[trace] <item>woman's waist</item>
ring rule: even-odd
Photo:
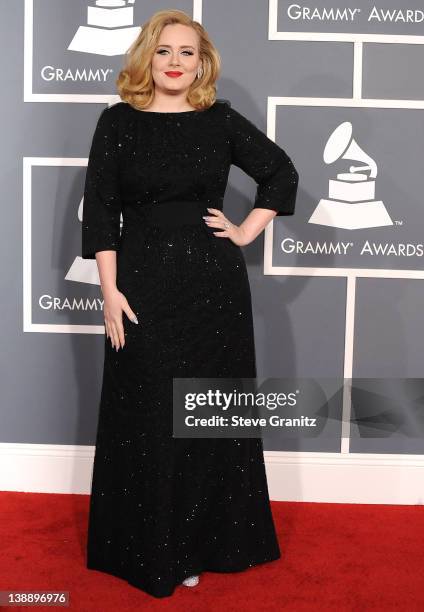
[[[213,202],[206,200],[172,200],[163,202],[154,202],[137,206],[129,206],[125,208],[123,216],[123,227],[128,231],[136,231],[142,227],[149,226],[153,226],[165,228],[171,228],[186,225],[206,225],[202,216],[209,215],[208,207],[213,208],[222,208],[222,202]]]

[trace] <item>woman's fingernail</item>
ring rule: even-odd
[[[203,219],[208,220],[209,218],[209,216],[203,216]]]
[[[136,316],[135,316],[131,319],[134,323],[138,324],[138,320]]]

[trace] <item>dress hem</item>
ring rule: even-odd
[[[253,567],[278,560],[282,557],[281,552],[276,555],[264,559],[255,561],[250,564],[241,564],[243,565],[223,569],[216,566],[205,564],[201,567],[197,566],[187,571],[181,573],[177,579],[175,585],[169,590],[160,594],[149,589],[144,581],[138,581],[127,577],[122,570],[109,566],[107,567],[100,564],[88,563],[86,565],[87,569],[94,570],[109,574],[124,580],[129,584],[156,598],[162,598],[172,596],[176,588],[181,585],[184,579],[190,576],[196,575],[200,575],[204,572],[219,573],[232,573],[241,572]]]

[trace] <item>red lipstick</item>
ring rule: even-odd
[[[173,78],[181,76],[184,73],[177,71],[168,71],[170,72],[165,72],[166,75]]]

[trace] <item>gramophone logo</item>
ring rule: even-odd
[[[377,227],[393,225],[393,222],[387,212],[383,202],[375,199],[375,181],[377,174],[377,166],[374,160],[363,151],[352,137],[353,128],[351,122],[343,122],[333,132],[330,136],[325,147],[323,157],[326,164],[331,164],[340,159],[347,159],[366,164],[360,166],[351,165],[348,172],[337,174],[337,179],[329,179],[329,192],[328,199],[321,199],[308,222],[333,227],[348,229],[355,229]]]
[[[87,6],[87,25],[79,27],[67,50],[110,56],[123,55],[139,35],[141,28],[133,25],[134,21],[134,0],[96,0],[93,6]]]
[[[24,101],[63,102],[81,103],[93,100],[97,102],[114,100],[119,101],[119,97],[112,92],[116,89],[115,76],[122,68],[122,56],[126,54],[140,35],[142,27],[133,25],[141,20],[142,10],[135,4],[135,0],[101,0],[78,3],[65,0],[25,0],[24,63]],[[70,17],[63,22],[60,36],[50,36],[51,18],[49,7],[54,4],[54,12],[63,10]]]
[[[99,277],[97,263],[95,259],[84,259],[80,256],[76,256],[65,277],[65,280],[71,281],[91,284],[100,286],[100,279]],[[77,213],[79,222],[82,222],[83,216],[83,204],[84,198],[82,198],[78,207],[78,213]],[[123,217],[121,212],[120,221],[120,232],[122,232],[123,221]]]

